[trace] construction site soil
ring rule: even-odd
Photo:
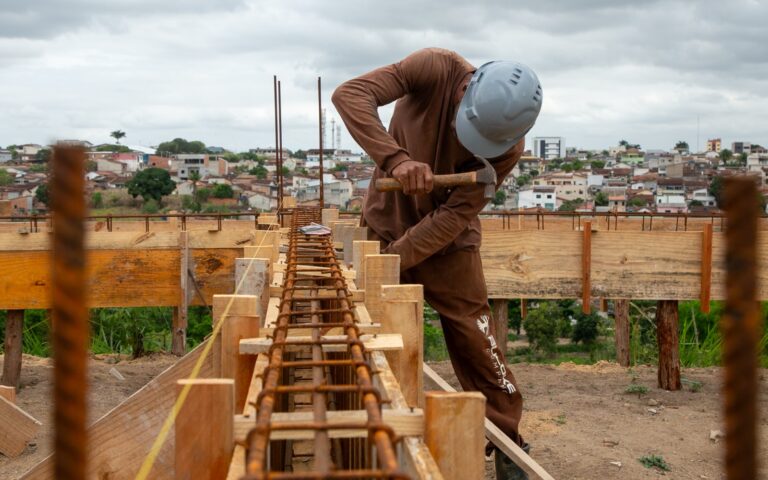
[[[685,391],[669,392],[656,389],[656,368],[649,365],[628,370],[608,361],[589,366],[562,364],[558,366],[531,364],[516,364],[511,366],[526,400],[521,432],[533,446],[532,456],[557,479],[643,479],[664,476],[676,479],[722,479],[723,439],[710,440],[714,432],[722,429],[720,381],[720,368],[685,369],[682,376],[687,380]],[[51,360],[25,355],[23,359],[21,387],[17,399],[18,405],[43,423],[37,438],[20,457],[12,459],[0,455],[0,479],[18,478],[22,473],[50,453],[52,434],[51,390],[53,369]],[[95,421],[178,359],[162,353],[136,360],[128,360],[114,356],[96,356],[90,363],[90,419]],[[768,413],[768,371],[760,370],[758,411]],[[669,472],[645,468],[638,459],[647,455],[661,456],[669,466]],[[768,458],[768,417],[764,414],[760,421],[760,458]],[[458,387],[449,362],[436,362],[431,366],[451,384]],[[624,393],[631,383],[648,387],[648,393],[641,395]],[[768,478],[768,462],[761,464],[761,477]],[[490,460],[487,464],[487,478],[495,478]],[[109,372],[114,367],[124,379]]]

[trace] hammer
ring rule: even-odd
[[[433,183],[434,187],[449,187],[465,185],[483,184],[485,187],[484,194],[484,198],[488,199],[492,199],[495,193],[497,177],[495,170],[489,162],[484,158],[476,155],[475,157],[485,166],[479,170],[461,173],[440,175],[433,175]],[[381,192],[398,191],[402,190],[402,185],[397,179],[391,178],[378,178],[375,184],[376,189]]]

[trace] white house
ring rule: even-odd
[[[521,190],[518,194],[518,208],[523,208],[523,209],[540,207],[551,211],[555,210],[557,201],[554,186],[535,186],[531,189]]]

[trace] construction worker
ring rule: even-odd
[[[382,241],[382,253],[399,254],[401,259],[401,282],[424,284],[425,299],[439,313],[446,342],[454,370],[464,390],[482,392],[487,400],[486,416],[522,447],[529,448],[517,431],[522,412],[522,397],[515,380],[505,361],[505,339],[496,340],[487,299],[487,293],[479,251],[481,232],[478,214],[487,203],[483,184],[433,189],[433,175],[465,172],[481,168],[482,164],[474,155],[489,159],[497,174],[497,188],[518,161],[524,149],[524,136],[533,125],[541,108],[542,92],[535,72],[517,62],[489,62],[477,69],[453,51],[431,48],[418,51],[397,63],[379,68],[342,84],[334,92],[332,100],[352,136],[377,165],[365,203],[361,224],[369,227],[370,238]],[[497,479],[526,479],[525,473],[497,449],[496,456]],[[396,178],[403,186],[403,191],[379,192],[374,187],[376,179],[387,176]],[[376,109],[397,100],[388,132],[382,125]]]

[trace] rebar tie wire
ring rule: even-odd
[[[253,405],[257,407],[256,423],[247,436],[246,480],[264,479],[375,478],[400,479],[410,478],[399,471],[394,445],[398,440],[393,430],[383,422],[381,410],[383,404],[388,403],[373,385],[374,370],[366,359],[366,351],[354,316],[352,298],[333,247],[330,236],[313,236],[300,233],[299,227],[319,220],[319,210],[307,210],[299,208],[293,211],[281,300],[271,344],[266,354],[270,360],[261,377],[263,381],[262,389]],[[294,430],[298,429],[315,431],[314,472],[279,472],[271,470],[269,462],[270,433],[276,430]],[[363,429],[368,432],[369,446],[375,446],[376,460],[374,468],[345,470],[332,461],[328,430]],[[331,424],[325,420],[327,394],[347,393],[359,396],[367,415],[366,422],[341,422]],[[271,421],[279,398],[300,393],[311,393],[314,421],[289,424]],[[310,385],[279,385],[283,369],[292,368],[313,368],[313,379]],[[352,368],[356,377],[356,384],[331,384],[323,369],[346,366]],[[323,345],[344,346],[350,357],[345,359],[326,359],[321,357]],[[311,360],[284,360],[287,347],[303,347],[306,354],[311,354]],[[298,278],[304,270],[299,268],[299,264],[319,267],[329,276],[310,278]],[[343,328],[346,338],[322,338],[321,331],[334,327]],[[312,329],[312,338],[295,339],[288,336],[289,331],[296,328]],[[336,297],[312,297],[320,290],[336,291]],[[319,302],[330,300],[339,305],[335,308],[318,308]],[[296,310],[296,303],[310,306],[308,310]],[[308,292],[309,296],[296,296],[298,292]],[[297,320],[311,318],[311,322]]]

